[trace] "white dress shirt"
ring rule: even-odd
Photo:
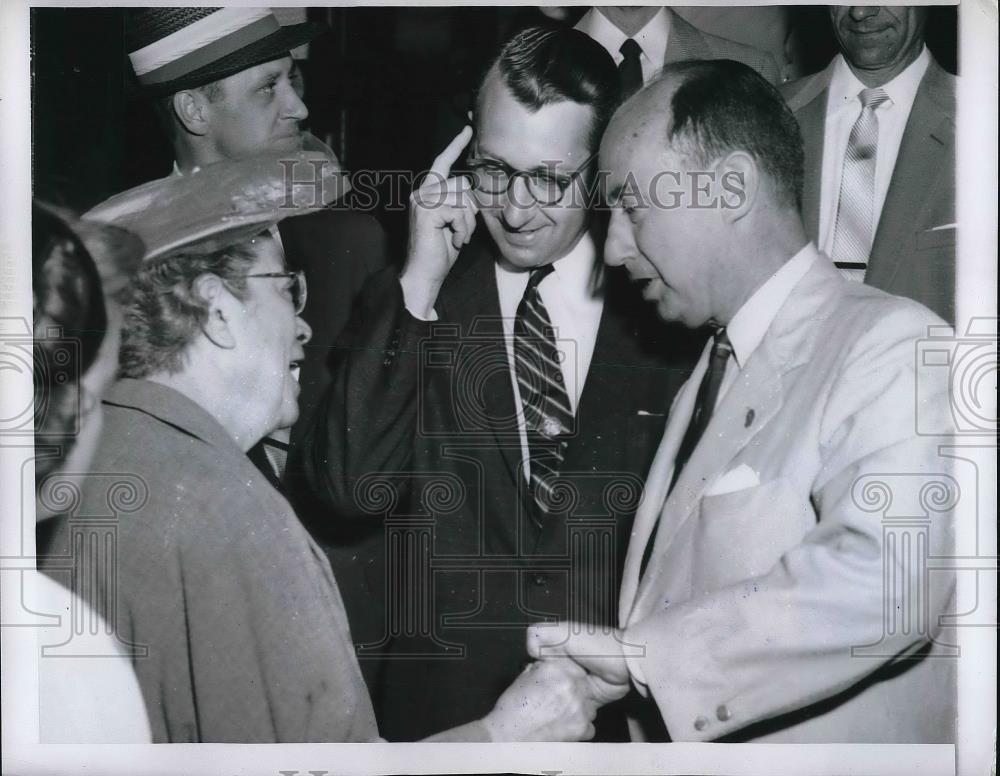
[[[663,68],[670,30],[670,16],[665,8],[661,8],[633,38],[642,50],[640,57],[644,84],[648,82]],[[602,13],[595,8],[590,8],[577,24],[575,28],[585,33],[605,48],[611,55],[617,67],[625,59],[619,50],[628,37]]]
[[[560,366],[571,409],[575,415],[592,357],[603,308],[603,290],[594,284],[596,250],[592,237],[586,233],[567,255],[553,262],[553,271],[539,283],[538,290],[555,331],[556,347],[566,355]],[[497,262],[495,271],[507,353],[523,456],[525,477],[529,477],[529,450],[514,360],[514,324],[518,307],[528,283],[530,272],[513,270]]]
[[[775,317],[794,288],[807,272],[819,255],[814,245],[809,243],[783,265],[764,283],[760,286],[740,308],[726,327],[726,332],[733,350],[733,357],[729,359],[716,402],[716,407],[737,379],[739,374],[765,336]],[[684,390],[691,386],[699,386],[707,370],[713,341],[709,340]],[[626,662],[635,684],[642,694],[646,694],[646,681],[641,659],[626,653]],[[673,461],[665,472],[668,483],[673,476]],[[655,542],[657,530],[655,526],[647,541]],[[654,461],[650,477],[660,466]],[[671,417],[668,422],[672,424],[682,420]],[[690,418],[683,418],[685,425],[690,424]]]
[[[823,253],[832,255],[843,165],[851,131],[863,108],[857,95],[866,87],[851,70],[841,53],[834,60],[826,107],[820,205],[819,246]],[[892,80],[881,87],[890,98],[876,109],[879,127],[875,175],[873,237],[877,226],[892,176],[901,142],[917,90],[930,62],[930,56],[925,46],[916,60]]]

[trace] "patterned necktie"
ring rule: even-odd
[[[640,56],[642,49],[634,39],[628,37],[620,47],[619,51],[624,57],[618,68],[622,100],[626,99],[638,90],[643,85],[643,77]]]
[[[560,366],[553,328],[537,286],[552,270],[551,264],[533,270],[517,311],[514,326],[514,349],[515,369],[523,410],[530,457],[529,470],[529,484],[535,502],[544,514],[554,502],[553,491],[567,443],[562,438],[573,429],[573,415]]]
[[[707,368],[697,393],[692,416],[675,458],[673,473],[667,495],[672,491],[682,470],[696,447],[710,420],[716,404],[728,361],[733,351],[724,327],[715,334]],[[655,528],[646,545],[640,567],[640,579],[645,570],[652,552],[655,536]]]
[[[859,94],[862,110],[851,131],[844,159],[834,237],[834,243],[831,257],[842,274],[849,279],[863,282],[874,237],[874,193],[879,126],[876,109],[890,98],[883,89],[864,89]]]

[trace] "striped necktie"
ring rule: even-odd
[[[874,236],[874,193],[879,126],[876,109],[890,98],[881,88],[862,90],[859,95],[862,110],[851,131],[844,159],[835,229],[832,259],[845,277],[860,282],[864,280]]]
[[[514,350],[515,370],[524,416],[530,456],[529,469],[529,486],[535,503],[543,513],[548,513],[558,500],[553,492],[567,444],[565,438],[573,429],[573,414],[559,364],[562,357],[557,350],[553,328],[538,289],[539,284],[552,270],[551,264],[532,270],[526,289],[517,309],[514,326]]]

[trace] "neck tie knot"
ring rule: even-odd
[[[618,66],[620,84],[623,99],[628,97],[639,89],[643,83],[642,66],[640,56],[642,49],[634,39],[628,37],[618,49],[624,58]]]
[[[859,93],[858,97],[861,102],[864,109],[870,109],[874,110],[889,99],[888,94],[881,88],[872,88],[863,90]]]
[[[714,336],[713,346],[711,353],[712,369],[725,369],[726,362],[733,353],[733,349],[725,329],[723,328],[718,330]]]
[[[529,280],[525,292],[526,295],[535,290],[538,286],[547,276],[553,272],[553,267],[551,263],[543,266],[534,268],[530,271]]]
[[[618,49],[625,59],[633,58],[638,59],[642,51],[641,46],[632,38],[627,38]]]

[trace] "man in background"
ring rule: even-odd
[[[242,159],[269,152],[299,151],[308,135],[302,127],[309,113],[301,98],[300,74],[289,51],[325,32],[322,26],[308,23],[281,26],[270,10],[245,8],[146,8],[130,10],[126,18],[126,46],[143,95],[153,102],[175,154],[175,174],[186,174],[217,161]],[[276,231],[290,267],[304,271],[314,295],[303,316],[314,332],[301,372],[301,416],[305,423],[329,381],[326,366],[329,349],[346,322],[352,302],[366,278],[384,264],[384,234],[374,218],[342,208],[284,220]],[[274,478],[282,479],[287,433],[283,444],[279,438],[265,448]]]
[[[666,63],[690,59],[731,59],[745,63],[759,72],[772,83],[779,82],[779,71],[774,59],[770,53],[704,32],[695,27],[670,8],[654,6],[602,6],[591,8],[577,23],[576,28],[584,32],[601,44],[610,54],[618,67],[624,94],[628,96],[654,77]]]
[[[803,213],[808,234],[848,277],[921,302],[950,322],[954,321],[956,219],[955,214],[955,107],[956,79],[937,63],[924,44],[928,8],[911,6],[834,6],[830,14],[840,51],[825,70],[787,85],[782,91],[801,126],[805,149],[805,178]]]
[[[175,174],[186,174],[217,161],[241,159],[269,152],[296,152],[314,138],[302,129],[309,112],[301,98],[302,86],[298,68],[289,51],[325,32],[323,26],[305,23],[282,27],[267,8],[143,8],[126,11],[126,46],[143,95],[152,101],[175,154]],[[300,439],[330,381],[328,364],[333,344],[346,323],[354,301],[366,279],[386,264],[385,234],[373,216],[339,207],[285,219],[272,230],[291,270],[303,270],[312,293],[301,316],[313,332],[301,362],[298,424],[281,423],[248,453],[264,474],[293,502],[298,513],[324,547],[342,589],[351,620],[359,634],[377,630],[381,622],[366,623],[372,611],[367,601],[365,569],[355,561],[358,524],[346,526],[315,504],[297,482],[284,477],[288,452]],[[300,165],[295,170],[296,181],[304,176]]]

